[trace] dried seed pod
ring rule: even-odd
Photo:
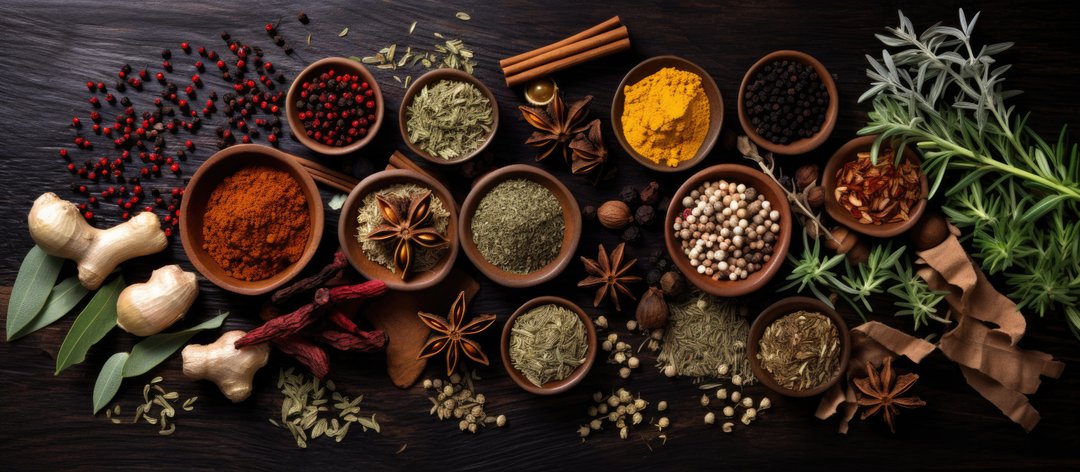
[[[660,287],[664,294],[675,297],[681,295],[685,289],[685,280],[679,272],[675,271],[668,271],[661,276],[660,283]]]
[[[644,329],[656,329],[665,326],[669,317],[669,309],[664,297],[664,292],[658,288],[650,287],[640,300],[635,315],[638,326]]]
[[[660,187],[658,183],[654,181],[652,181],[640,190],[639,194],[639,198],[642,204],[647,205],[654,205],[660,199]]]
[[[634,221],[633,216],[629,207],[626,203],[616,200],[611,200],[601,205],[597,210],[597,217],[602,226],[608,229],[617,230],[624,228]]]

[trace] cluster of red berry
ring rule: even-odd
[[[360,76],[348,74],[339,74],[331,69],[302,83],[300,95],[295,105],[307,136],[312,139],[330,146],[346,146],[366,136],[370,125],[376,121],[375,111],[376,104],[373,90],[368,82],[362,81]]]

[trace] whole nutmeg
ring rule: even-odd
[[[814,210],[820,209],[824,205],[825,197],[825,192],[823,187],[819,185],[815,185],[807,190],[806,193],[807,204]]]
[[[679,272],[674,271],[670,271],[662,274],[660,281],[660,289],[666,294],[672,296],[678,296],[682,294],[685,289],[685,280]]]
[[[652,205],[658,202],[660,198],[660,187],[658,183],[653,181],[639,191],[639,197],[642,204],[647,205]]]
[[[597,217],[602,226],[608,229],[616,230],[624,228],[633,222],[634,218],[628,205],[622,201],[612,200],[601,205],[597,210]]]
[[[798,168],[795,175],[795,181],[799,190],[804,189],[815,183],[818,179],[819,175],[819,170],[817,164],[807,164]]]
[[[660,328],[666,325],[669,315],[669,311],[668,306],[664,298],[664,292],[658,288],[650,287],[640,300],[636,310],[635,316],[640,328],[645,329],[653,329]]]

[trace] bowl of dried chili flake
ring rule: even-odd
[[[825,193],[825,210],[835,221],[853,230],[869,236],[882,238],[895,236],[909,230],[920,219],[926,208],[929,188],[927,177],[921,169],[921,162],[912,148],[904,147],[901,161],[895,158],[895,147],[891,145],[882,145],[876,164],[871,157],[871,148],[877,136],[871,135],[854,138],[836,151],[824,168],[822,182]]]

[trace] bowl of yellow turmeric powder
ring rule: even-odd
[[[611,109],[611,121],[617,141],[629,155],[647,168],[663,172],[676,172],[686,170],[701,162],[714,146],[719,136],[723,118],[723,101],[717,84],[704,69],[685,59],[674,56],[658,56],[643,61],[628,72],[621,82],[615,94]]]

